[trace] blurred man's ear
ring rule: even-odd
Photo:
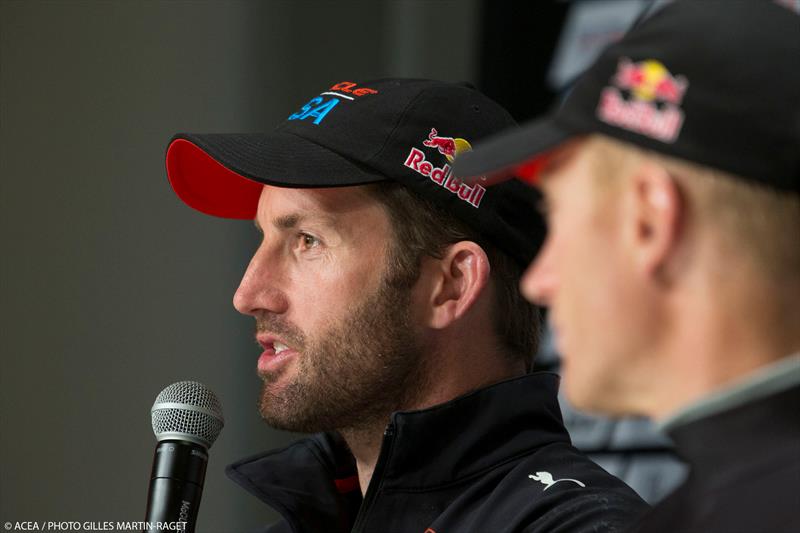
[[[465,315],[474,305],[489,283],[490,267],[487,255],[481,247],[472,241],[461,241],[448,246],[442,259],[434,260],[430,266],[433,279],[429,302],[430,310],[428,326],[435,329],[443,329]]]
[[[682,226],[685,221],[685,200],[678,185],[667,169],[655,161],[644,159],[630,178],[626,210],[627,232],[626,239],[631,246],[636,268],[646,275],[664,280],[668,278],[667,267],[677,248]]]

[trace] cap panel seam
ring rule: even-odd
[[[399,116],[394,126],[385,139],[380,148],[376,151],[374,155],[364,161],[371,166],[371,163],[378,158],[390,143],[389,141],[394,138],[395,133],[408,115],[409,115],[410,111],[425,94],[433,89],[433,87],[429,87],[422,90],[413,98],[409,102],[403,111]]]

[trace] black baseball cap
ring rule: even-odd
[[[285,121],[270,133],[230,134],[206,134],[178,133],[169,142],[166,155],[167,174],[173,189],[186,204],[206,214],[227,218],[254,219],[262,185],[296,188],[337,187],[395,181],[439,205],[467,223],[493,244],[524,266],[531,261],[544,238],[544,221],[534,212],[539,196],[522,182],[512,180],[488,188],[479,180],[468,184],[455,177],[451,170],[454,160],[470,149],[473,142],[515,125],[509,113],[496,103],[468,85],[417,79],[381,79],[362,82],[345,81],[333,84],[290,113]]]
[[[561,105],[547,116],[490,139],[459,160],[454,171],[461,177],[492,175],[497,180],[512,174],[533,182],[549,151],[576,135],[598,133],[671,156],[726,171],[753,182],[796,193],[800,190],[800,16],[789,8],[767,0],[678,0],[660,9],[603,52],[597,61],[582,75]]]

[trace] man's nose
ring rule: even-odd
[[[260,312],[284,313],[288,306],[288,300],[279,283],[280,271],[276,260],[270,257],[269,251],[265,246],[261,246],[256,252],[251,260],[233,297],[233,304],[236,310],[242,314],[254,316]]]
[[[526,299],[531,302],[541,306],[549,306],[553,294],[557,286],[557,273],[553,266],[553,255],[551,239],[548,237],[545,242],[534,261],[530,264],[523,276],[520,283],[521,292]]]

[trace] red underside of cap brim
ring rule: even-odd
[[[552,149],[524,162],[514,167],[511,173],[520,180],[532,186],[538,186],[540,182],[541,172],[545,167],[551,158]]]
[[[263,185],[242,176],[222,165],[194,143],[184,139],[176,139],[169,145],[166,156],[166,165],[168,178],[173,189],[180,199],[194,209],[213,216],[237,219],[253,219],[256,213],[258,202]]]

